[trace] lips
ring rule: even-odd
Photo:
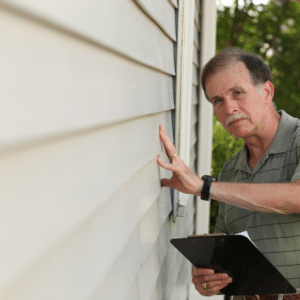
[[[237,120],[232,120],[234,121],[230,122],[229,126],[234,125],[232,124],[237,124],[242,121],[246,119],[243,118],[241,118]]]

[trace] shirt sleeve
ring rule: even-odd
[[[291,182],[291,183],[300,179],[300,165],[299,163],[292,178],[290,182]]]
[[[292,177],[290,182],[293,182],[300,179],[300,137],[299,134],[296,138],[296,141],[294,146],[296,149],[296,154],[295,152],[296,158],[296,160],[298,164]]]

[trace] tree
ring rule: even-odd
[[[300,1],[294,0],[271,0],[268,5],[254,5],[252,0],[245,0],[241,1],[235,0],[233,7],[226,7],[217,11],[217,51],[230,46],[235,46],[262,56],[270,68],[273,74],[273,81],[275,88],[275,94],[273,99],[277,107],[277,111],[283,109],[289,114],[300,119],[300,50]],[[212,166],[212,172],[213,176],[217,177],[222,168],[223,164],[241,149],[244,143],[243,139],[237,139],[226,131],[220,123],[215,114],[214,119]],[[211,212],[210,233],[214,232],[215,225],[219,204],[216,200],[211,202]],[[243,2],[243,6],[239,5]]]

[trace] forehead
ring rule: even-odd
[[[215,96],[223,93],[227,91],[234,86],[241,86],[245,88],[250,87],[248,86],[253,86],[249,71],[246,67],[243,62],[237,62],[235,65],[230,65],[226,68],[210,76],[206,80],[206,90],[208,95],[210,99]]]

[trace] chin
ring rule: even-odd
[[[247,137],[248,136],[250,135],[244,131],[238,130],[240,131],[230,131],[229,133],[235,137],[236,138],[241,138],[243,139]]]

